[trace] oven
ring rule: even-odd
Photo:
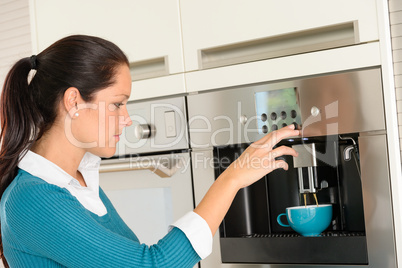
[[[294,123],[302,128],[301,136],[282,141],[278,144],[300,149],[299,156],[309,158],[304,162],[287,156],[283,157],[289,165],[289,171],[275,170],[254,184],[243,189],[238,192],[214,239],[213,254],[201,262],[201,266],[209,268],[232,267],[371,267],[397,267],[391,192],[381,74],[380,67],[329,74],[218,90],[188,96],[190,142],[192,149],[192,162],[196,204],[198,204],[216,178],[252,143],[275,129]],[[330,226],[318,237],[304,237],[278,224],[277,218],[287,207],[303,205],[306,201],[314,204],[314,194],[320,203],[331,204],[334,211]]]
[[[100,185],[112,202],[126,224],[135,232],[141,243],[154,244],[167,233],[169,225],[194,208],[193,189],[191,173],[185,97],[177,97],[148,101],[127,103],[128,112],[133,122],[131,126],[125,128],[117,145],[117,150],[115,156],[109,159],[102,159],[100,170]]]

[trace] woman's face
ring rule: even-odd
[[[73,119],[72,128],[72,134],[74,138],[79,144],[78,146],[100,157],[109,157],[113,156],[116,150],[116,145],[124,127],[128,126],[132,123],[128,114],[126,105],[131,92],[131,78],[129,68],[125,65],[121,65],[116,74],[116,82],[111,86],[97,92],[91,102],[78,104],[78,116]]]

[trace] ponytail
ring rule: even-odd
[[[32,145],[32,141],[36,139],[38,132],[39,126],[42,120],[40,114],[36,108],[32,91],[27,79],[31,69],[30,58],[24,58],[17,62],[11,69],[6,77],[2,92],[0,105],[1,125],[0,140],[1,144],[0,155],[1,162],[0,163],[0,197],[14,178],[16,174],[17,165],[22,154]]]
[[[28,75],[31,69],[30,58],[25,58],[18,61],[9,72],[5,80],[2,92],[0,106],[1,124],[0,141],[1,145],[0,154],[0,196],[2,196],[5,190],[12,181],[16,175],[17,167],[20,157],[32,144],[32,140],[35,140],[38,132],[38,126],[41,121],[40,115],[35,107],[31,90],[27,80]],[[3,253],[2,245],[1,243],[0,253],[4,264],[7,267]]]
[[[0,189],[0,199],[6,189],[12,182],[18,171],[17,165],[21,159],[32,146],[34,142],[41,138],[52,126],[56,119],[58,112],[58,107],[66,89],[70,87],[76,87],[84,101],[91,101],[96,92],[113,84],[118,67],[122,65],[129,65],[127,57],[116,45],[106,40],[92,36],[74,35],[62,39],[53,44],[38,55],[21,59],[12,68],[6,77],[0,101]],[[3,254],[3,243],[0,235],[0,255],[6,268],[9,267]]]

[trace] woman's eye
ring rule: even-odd
[[[124,104],[122,103],[115,103],[114,105],[118,108],[119,108]]]
[[[120,102],[118,103],[110,103],[108,106],[110,111],[115,111],[116,109],[120,109],[121,107],[125,105],[125,103],[124,102]]]

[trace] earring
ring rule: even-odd
[[[74,116],[77,117],[79,116],[78,109],[78,107],[77,102],[75,105],[77,112],[75,112]]]

